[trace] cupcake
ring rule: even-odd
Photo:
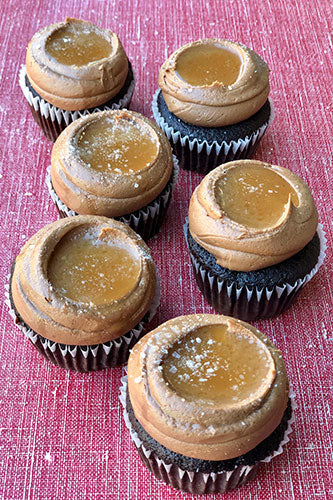
[[[20,74],[20,86],[28,102],[35,120],[42,129],[47,138],[54,141],[65,127],[80,116],[99,110],[117,109],[129,106],[134,89],[135,81],[132,69],[122,45],[117,35],[111,31],[100,28],[86,21],[70,18],[66,18],[64,22],[51,25],[37,32],[29,43],[26,56],[26,66],[22,67]]]
[[[130,350],[140,336],[144,334],[144,327],[154,313],[158,304],[159,296],[155,267],[148,248],[141,238],[125,224],[108,218],[93,216],[79,216],[60,220],[46,226],[35,234],[24,246],[13,264],[9,293],[11,312],[18,326],[45,357],[60,367],[83,372],[115,366],[126,362]]]
[[[62,218],[78,214],[99,215],[116,218],[129,225],[146,240],[156,234],[159,230],[170,201],[178,169],[176,157],[174,167],[171,147],[166,137],[153,122],[138,113],[122,110],[113,110],[89,115],[75,121],[64,130],[54,144],[51,159],[51,171],[47,178],[48,188]]]
[[[253,160],[241,160],[219,166],[204,178],[191,197],[188,222],[184,227],[196,280],[201,291],[208,302],[218,312],[246,320],[272,317],[284,311],[293,301],[302,288],[313,276],[323,262],[325,247],[325,239],[321,227],[318,223],[317,211],[309,188],[298,176],[284,168]]]
[[[128,391],[124,382],[121,398],[124,406],[125,420],[143,462],[157,477],[175,488],[194,494],[221,493],[241,485],[254,477],[261,462],[268,462],[281,452],[291,430],[292,404],[289,397],[289,386],[284,364],[281,354],[267,337],[248,324],[225,316],[201,314],[179,317],[168,321],[143,337],[132,350],[128,364]]]
[[[269,70],[267,64],[254,52],[243,45],[222,39],[205,39],[190,43],[176,50],[161,67],[158,80],[160,89],[155,93],[153,101],[153,112],[155,120],[168,137],[183,169],[194,171],[205,174],[220,164],[252,155],[273,117],[271,102],[267,99],[269,92]]]

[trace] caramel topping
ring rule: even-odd
[[[77,155],[90,167],[99,172],[106,172],[122,174],[129,174],[143,169],[150,165],[156,157],[158,152],[158,145],[152,134],[145,128],[132,121],[122,118],[113,118],[103,117],[89,124],[84,129],[78,136],[76,140]]]
[[[81,30],[77,25],[68,24],[53,32],[48,38],[45,47],[47,52],[60,63],[66,65],[84,66],[92,62],[106,58],[112,53],[112,47],[108,41],[94,31],[88,25],[83,25]]]
[[[48,265],[48,278],[53,287],[62,295],[72,300],[97,305],[106,304],[121,298],[133,289],[139,277],[140,265],[139,261],[132,252],[124,248],[116,241],[109,242],[104,239],[99,239],[95,230],[80,230],[69,231],[59,242],[51,255]]]
[[[237,333],[229,331],[227,325],[220,324],[202,327],[180,340],[170,349],[164,364],[164,376],[171,387],[181,396],[190,401],[202,400],[208,403],[219,403],[228,405],[243,401],[254,394],[268,380],[268,376],[274,366],[273,360],[269,352],[262,342],[250,333]]]
[[[245,226],[260,229],[271,227],[277,223],[283,214],[290,197],[294,207],[299,205],[298,195],[290,183],[286,181],[283,177],[271,169],[260,166],[250,166],[238,166],[230,169],[216,182],[215,194],[217,201],[227,216],[236,222]]]
[[[231,50],[215,45],[202,44],[190,47],[179,55],[177,61],[176,70],[181,78],[191,85],[198,86],[212,85],[215,81],[222,83],[226,86],[232,85],[238,78],[242,62],[239,56]]]

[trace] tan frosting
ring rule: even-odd
[[[93,214],[114,217],[127,214],[143,207],[152,201],[162,192],[172,173],[173,165],[171,147],[166,137],[153,122],[142,115],[131,111],[115,110],[89,115],[73,122],[60,134],[53,147],[51,159],[51,177],[53,186],[57,194],[66,206],[80,214]],[[89,167],[77,154],[77,138],[91,123],[106,118],[117,121],[124,121],[130,126],[137,126],[150,136],[157,146],[157,154],[153,161],[144,168],[131,173],[123,174],[114,172],[99,172]]]
[[[102,343],[119,337],[132,329],[144,316],[151,306],[156,288],[156,273],[149,249],[140,237],[126,225],[109,218],[93,216],[76,216],[57,221],[44,227],[33,236],[24,246],[16,259],[12,282],[12,295],[16,310],[29,327],[49,340],[70,345],[90,345]],[[128,249],[139,259],[140,269],[138,276],[130,290],[123,296],[109,302],[97,305],[93,303],[82,303],[66,297],[53,287],[48,279],[48,262],[56,246],[69,231],[78,230],[96,231],[97,239],[114,242]]]
[[[299,177],[283,167],[270,165],[256,160],[240,160],[221,165],[209,173],[195,190],[191,198],[189,209],[189,229],[193,239],[214,256],[218,264],[231,270],[248,271],[260,269],[284,261],[302,249],[313,237],[316,231],[318,220],[316,208],[309,188]],[[227,217],[217,200],[215,186],[227,171],[240,165],[247,169],[253,166],[272,169],[291,185],[298,197],[298,206],[294,205],[290,198],[277,222],[270,227],[264,228],[247,227],[236,222]]]
[[[133,349],[128,362],[128,386],[131,403],[136,417],[148,433],[161,444],[173,451],[187,456],[205,460],[223,460],[236,457],[252,449],[269,435],[280,423],[287,404],[289,388],[283,360],[281,354],[264,334],[242,321],[219,315],[200,314],[175,318],[163,324],[145,336]],[[195,336],[197,329],[204,325],[226,324],[229,332],[248,336],[261,344],[271,360],[272,367],[264,380],[258,382],[258,389],[255,394],[249,394],[247,398],[229,405],[217,402],[208,405],[206,401],[184,399],[165,380],[163,374],[163,361],[172,347],[180,340],[189,335]]]
[[[195,125],[211,127],[225,126],[237,123],[248,118],[257,112],[263,105],[267,99],[269,92],[269,70],[267,65],[255,52],[241,44],[221,39],[214,38],[195,41],[180,48],[173,53],[161,67],[158,80],[167,106],[169,110],[184,121]],[[214,44],[230,50],[238,54],[242,61],[240,73],[236,81],[230,85],[226,86],[221,82],[214,82],[210,85],[196,86],[190,85],[177,74],[177,59],[188,48],[205,44]]]
[[[72,111],[85,109],[97,106],[107,101],[117,94],[123,86],[128,72],[128,60],[118,36],[109,30],[105,30],[85,21],[67,18],[64,22],[51,25],[42,29],[34,35],[27,48],[26,61],[27,75],[32,86],[40,96],[50,103],[63,109]],[[70,25],[79,30],[87,27],[102,37],[110,44],[111,52],[109,56],[92,62],[86,65],[79,66],[62,64],[49,54],[46,49],[46,42],[52,34],[66,25]]]

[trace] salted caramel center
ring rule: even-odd
[[[206,403],[218,403],[228,405],[233,405],[262,394],[270,386],[272,374],[274,370],[274,361],[268,349],[259,339],[250,333],[229,331],[227,326],[222,324],[203,326],[177,342],[169,351],[163,365],[163,375],[172,390],[182,397],[190,401],[202,400]]]
[[[108,57],[112,51],[112,47],[108,41],[88,26],[86,25],[81,26],[77,25],[68,24],[62,27],[51,34],[48,38],[45,45],[46,51],[60,63],[66,65],[82,66]]]
[[[116,174],[130,174],[148,167],[155,159],[158,153],[158,144],[152,133],[147,130],[147,128],[127,119],[103,117],[91,123],[77,136],[75,145],[76,153],[84,163],[93,169],[99,172],[108,172]]]
[[[177,59],[176,70],[179,76],[189,84],[195,86],[200,86],[211,85],[215,82],[219,82],[227,86],[232,85],[238,78],[242,63],[241,59],[238,54],[226,48],[217,45],[203,44],[190,47],[182,52]]]
[[[292,202],[297,207],[299,203],[298,196],[294,188],[283,177],[273,170],[265,167],[253,166],[239,166],[228,169],[221,179],[217,181],[215,189],[215,196],[218,203],[224,212],[229,218],[242,225],[258,229],[268,228],[276,224],[280,219],[290,198]]]
[[[98,233],[93,230],[72,230],[64,236],[56,246],[48,262],[48,280],[57,291],[61,295],[75,301],[97,305],[105,304],[118,299],[124,296],[133,289],[138,279],[140,268],[140,262],[137,255],[132,251],[128,249],[119,241],[110,241],[98,238]]]

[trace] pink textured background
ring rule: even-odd
[[[290,310],[276,319],[261,322],[256,325],[271,337],[283,353],[298,405],[296,413],[296,429],[283,455],[261,470],[257,480],[243,488],[224,496],[228,499],[316,499],[333,498],[332,475],[332,392],[332,257],[330,253],[332,222],[332,72],[331,9],[329,0],[287,2],[283,0],[203,0],[125,1],[71,0],[8,2],[1,0],[0,39],[0,100],[1,244],[0,248],[1,276],[0,291],[1,297],[11,262],[27,239],[37,230],[58,217],[44,183],[46,168],[50,160],[51,145],[36,126],[18,85],[18,70],[24,61],[26,44],[38,28],[63,19],[65,15],[83,17],[118,33],[133,64],[138,81],[131,107],[151,117],[150,103],[156,85],[159,66],[172,51],[188,41],[203,37],[224,37],[247,44],[265,58],[271,69],[271,96],[275,102],[276,117],[255,157],[285,166],[303,177],[311,187],[329,242],[328,256],[324,265]],[[0,321],[0,498],[6,500],[41,500],[184,499],[192,496],[175,491],[156,480],[141,464],[123,422],[118,396],[122,368],[85,375],[65,372],[47,363],[16,329],[8,315],[6,306],[2,303]],[[191,193],[200,180],[200,176],[182,172],[162,233],[150,244],[162,281],[162,300],[155,324],[184,313],[212,312],[201,297],[193,278],[182,232],[182,226]]]

